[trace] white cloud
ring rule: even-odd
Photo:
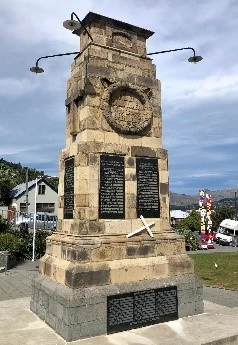
[[[0,84],[0,116],[1,120],[0,135],[0,153],[3,157],[23,162],[26,165],[36,165],[47,171],[57,171],[59,149],[64,146],[65,128],[65,114],[66,82],[70,75],[70,65],[73,58],[69,57],[50,59],[39,61],[46,73],[39,75],[30,74],[29,69],[40,56],[57,53],[79,50],[79,38],[63,28],[62,23],[74,10],[82,20],[87,13],[91,11],[155,31],[154,35],[148,40],[147,47],[149,52],[191,46],[195,48],[198,55],[202,55],[204,59],[197,65],[189,64],[187,60],[191,52],[187,51],[156,55],[152,58],[157,67],[157,76],[162,83],[163,139],[169,150],[171,189],[191,191],[200,180],[212,185],[224,186],[237,180],[238,158],[237,137],[238,127],[237,116],[238,72],[237,57],[238,45],[237,34],[238,1],[234,0],[213,1],[149,0],[129,0],[125,3],[121,0],[107,1],[89,0],[85,2],[62,0],[41,1],[23,0],[10,0],[1,3],[0,24],[1,49]],[[203,164],[205,152],[210,158],[206,163],[206,170],[200,170],[199,165]]]
[[[19,97],[25,94],[34,92],[36,88],[40,86],[39,80],[34,80],[33,82],[28,79],[24,78],[23,79],[11,78],[2,78],[4,79],[0,79],[0,83],[1,87],[0,88],[0,96],[4,96],[12,98]]]

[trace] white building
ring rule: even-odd
[[[181,210],[173,210],[169,212],[171,213],[170,214],[171,224],[174,225],[178,224],[179,222],[187,217],[188,217],[189,213]]]
[[[44,178],[38,178],[36,187],[36,180],[30,181],[28,183],[28,213],[34,213],[35,201],[35,189],[37,186],[36,208],[36,212],[42,212],[57,213],[58,205],[58,192],[51,186],[47,182]],[[15,207],[16,211],[26,213],[27,209],[26,204],[26,190],[27,188],[26,183],[22,183],[14,188],[12,191],[12,206]]]

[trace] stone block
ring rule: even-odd
[[[126,249],[126,252],[127,258],[136,257],[148,257],[155,256],[155,245],[153,244],[142,244],[138,245],[128,245]]]
[[[52,255],[53,257],[57,257],[61,258],[61,244],[52,244]]]
[[[99,202],[97,193],[96,193],[98,185],[98,180],[90,180],[89,183],[89,192],[90,194],[88,195],[89,199],[89,204],[90,208],[94,208],[98,209]]]
[[[88,165],[98,165],[99,163],[99,155],[94,153],[90,153],[88,156]]]
[[[126,247],[118,245],[116,246],[111,245],[113,246],[108,246],[97,248],[92,250],[91,257],[92,261],[99,261],[116,260],[120,260],[125,258],[125,248]]]
[[[131,149],[131,156],[134,157],[149,157],[153,158],[156,157],[156,151],[149,147],[137,146],[132,146]]]
[[[104,133],[99,131],[94,130],[90,130],[88,129],[79,133],[79,141],[88,142],[92,141],[99,142],[103,143],[104,141]]]
[[[92,221],[88,223],[88,233],[92,235],[95,235],[104,233],[105,229],[104,223],[97,221]]]
[[[77,180],[82,180],[80,179],[88,180],[89,172],[90,169],[89,166],[79,166],[75,168],[75,176]]]
[[[158,138],[154,137],[146,137],[146,136],[142,138],[142,146],[149,147],[153,149],[154,148],[162,147],[161,146],[161,142]]]
[[[129,181],[133,183],[133,182],[136,183],[136,170],[137,169],[133,168],[129,167],[131,168],[125,168],[125,181]],[[130,193],[129,190],[126,189],[126,193]],[[128,187],[128,182],[127,185]]]
[[[78,190],[78,193],[83,194],[88,194],[88,179],[80,179],[79,178],[78,183],[76,187],[76,190]]]
[[[105,228],[105,234],[117,234],[115,235],[124,234],[129,234],[127,233],[131,232],[131,220],[106,220],[104,224]]]
[[[168,172],[164,170],[163,170],[161,171],[160,172],[160,182],[163,183],[168,183]]]
[[[125,167],[128,168],[135,168],[135,158],[131,157],[126,157],[125,160]]]
[[[87,267],[80,265],[66,271],[66,286],[67,286],[74,289],[77,288],[89,286],[93,286],[109,284],[110,278],[110,272],[108,267],[104,264],[97,264],[99,265],[93,267],[92,263],[91,265]]]
[[[78,154],[78,148],[76,142],[74,143],[72,143],[69,148],[69,156],[74,156]]]
[[[169,267],[169,274],[170,276],[175,275],[188,274],[192,274],[194,271],[194,267],[192,259],[190,259],[186,254],[184,255],[170,256],[168,257]]]
[[[160,185],[159,189],[161,194],[168,195],[169,191],[169,187],[168,183],[160,183]]]
[[[125,213],[125,218],[128,219],[133,219],[137,218],[137,213],[135,208],[128,208],[126,204]]]
[[[144,139],[139,136],[133,135],[135,136],[129,135],[122,135],[122,133],[119,137],[119,143],[123,145],[131,146],[132,145],[137,146],[141,146],[142,144],[142,139]]]
[[[81,324],[81,338],[85,338],[90,336],[97,336],[101,334],[106,334],[107,330],[107,327],[105,323],[105,319],[104,318],[96,321],[89,321]]]
[[[78,207],[88,207],[89,205],[89,195],[87,194],[76,194],[75,197],[75,206]]]
[[[105,141],[104,139],[105,143],[121,144],[120,143],[120,136],[116,133],[110,132],[106,132],[105,135]]]
[[[98,220],[98,207],[90,207],[89,212],[89,221],[94,221]]]
[[[126,204],[128,208],[136,208],[136,195],[133,193],[127,193],[126,196]]]

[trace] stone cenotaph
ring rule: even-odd
[[[74,32],[80,39],[80,53],[75,57],[67,86],[66,111],[66,147],[61,151],[60,160],[58,222],[57,231],[47,238],[46,254],[40,259],[39,272],[33,282],[31,310],[35,313],[67,341],[142,327],[203,312],[202,284],[194,275],[193,263],[186,253],[184,239],[171,230],[169,212],[168,158],[166,150],[162,148],[162,128],[160,83],[156,78],[156,67],[146,53],[146,41],[154,32],[90,12],[82,21],[93,39],[92,42],[83,28]]]

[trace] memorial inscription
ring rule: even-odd
[[[64,218],[67,219],[72,219],[73,217],[74,203],[74,157],[71,157],[65,160],[64,188]]]
[[[143,216],[149,218],[160,218],[159,192],[159,187],[158,164],[158,160],[151,158],[137,158],[136,161],[137,188],[137,217]]]
[[[108,297],[107,302],[108,317],[107,318],[107,330],[108,334],[127,330],[173,320],[178,319],[178,311],[177,290],[177,286],[141,291],[118,295]]]
[[[100,180],[99,203],[99,217],[105,219],[125,219],[125,188],[124,157],[120,156],[104,155],[100,155]]]

